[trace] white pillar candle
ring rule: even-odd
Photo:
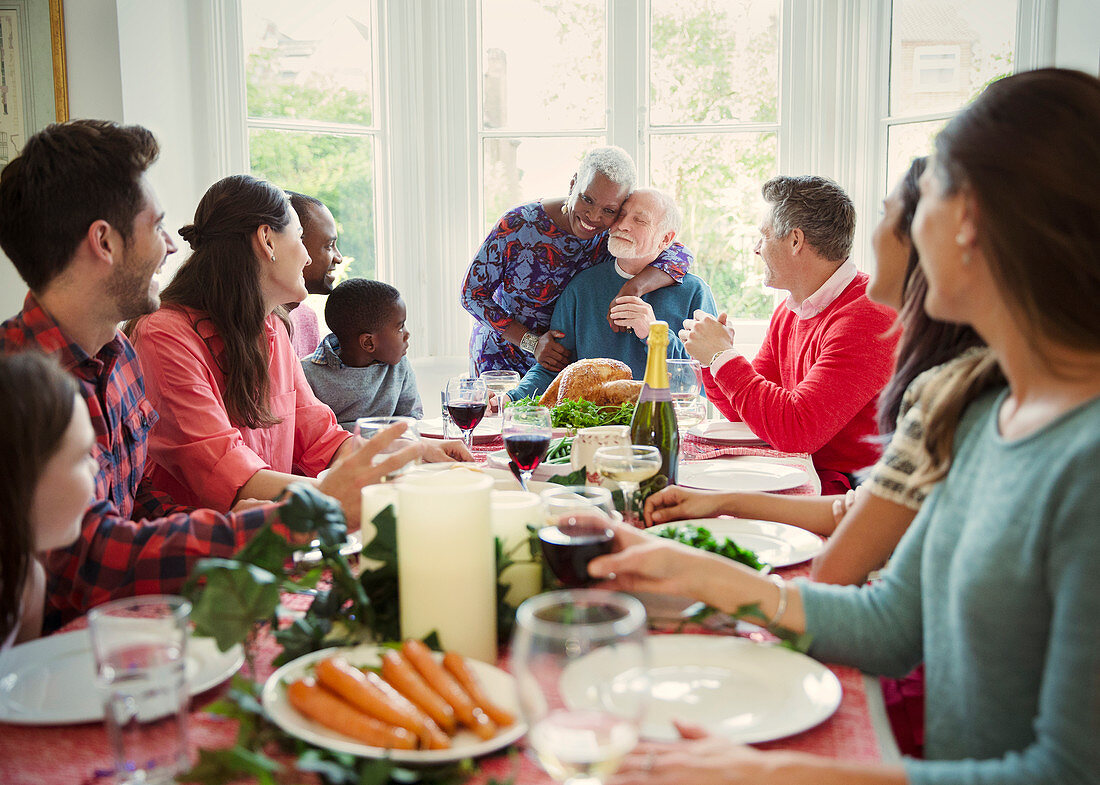
[[[495,481],[482,473],[461,469],[408,475],[397,481],[399,512],[397,527],[397,540],[401,630],[403,637],[421,638],[435,630],[444,648],[484,662],[494,663],[496,659],[496,580],[494,544],[490,521],[490,491]]]
[[[510,586],[504,600],[509,606],[516,608],[525,600],[541,591],[541,569],[540,554],[530,552],[528,525],[541,526],[545,521],[545,504],[537,494],[527,492],[494,490],[491,494],[492,515],[491,520],[493,534],[502,541],[504,552],[516,563],[506,569],[500,577],[501,582]]]

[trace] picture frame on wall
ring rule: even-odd
[[[62,0],[0,0],[0,168],[18,154],[25,139],[48,124],[68,120],[68,97]]]

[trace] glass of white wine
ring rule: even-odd
[[[511,663],[516,682],[520,708],[529,729],[526,739],[551,778],[569,785],[598,785],[608,778],[637,743],[644,712],[650,696],[649,661],[644,608],[638,599],[624,594],[595,589],[580,589],[543,593],[524,602],[517,611]]]
[[[503,413],[503,396],[518,386],[521,378],[519,372],[508,370],[488,370],[480,373],[479,378],[485,385],[489,393],[496,397],[497,412]]]
[[[615,481],[620,487],[624,496],[623,511],[625,521],[637,526],[637,519],[635,513],[635,498],[641,482],[655,475],[662,467],[662,459],[659,449],[653,446],[635,445],[626,446],[608,446],[599,448],[594,452],[593,460],[597,471],[602,477]]]
[[[705,421],[706,417],[706,400],[699,396],[694,396],[686,399],[674,399],[673,404],[679,430],[683,432]]]

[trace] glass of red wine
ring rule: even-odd
[[[445,392],[446,408],[451,420],[463,432],[463,438],[467,448],[471,448],[473,432],[485,415],[488,396],[487,386],[480,379],[467,377],[455,377],[448,381]]]
[[[559,516],[550,523],[538,530],[541,549],[545,561],[557,579],[567,588],[581,588],[589,586],[593,582],[588,573],[588,565],[591,560],[612,550],[614,535],[610,517],[598,508],[591,507],[587,509],[576,509]]]
[[[511,461],[519,471],[520,484],[525,490],[533,472],[547,454],[552,436],[551,414],[547,407],[534,405],[526,406],[513,405],[506,409],[503,416],[502,431],[504,444]]]

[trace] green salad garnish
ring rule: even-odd
[[[766,565],[759,560],[755,552],[749,549],[741,547],[727,537],[716,538],[706,527],[691,525],[680,526],[669,526],[659,531],[658,536],[679,542],[720,555],[751,567],[756,570],[763,570]]]
[[[575,400],[567,399],[551,408],[552,427],[576,428],[574,429],[611,425],[630,425],[635,409],[634,403],[626,402],[618,405],[600,406],[586,400]],[[537,398],[527,397],[507,405],[539,405]]]

